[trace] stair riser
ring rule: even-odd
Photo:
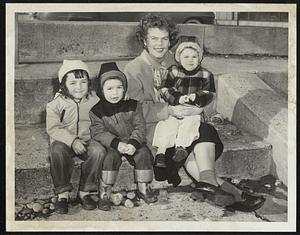
[[[224,152],[220,159],[217,161],[216,165],[217,175],[224,177],[234,177],[246,179],[254,179],[270,173],[271,163],[271,150],[266,148],[262,149],[230,151]],[[52,180],[50,174],[49,168],[16,170],[16,201],[22,202],[23,201],[28,201],[34,198],[47,198],[54,195],[53,192]],[[115,192],[122,189],[131,190],[135,189],[133,172],[133,168],[125,161],[122,165],[120,169],[117,181],[114,187]],[[74,170],[72,177],[72,183],[74,187],[73,195],[76,195],[80,174],[80,169],[78,164]],[[180,169],[180,174],[182,181],[181,185],[186,185],[192,182],[185,173],[183,169]],[[154,180],[152,184],[154,188],[163,188],[169,186],[166,182],[158,182]]]

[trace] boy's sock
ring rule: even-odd
[[[82,200],[84,197],[85,196],[91,194],[88,192],[81,191],[79,192],[79,196]]]
[[[236,201],[242,201],[242,196],[241,198],[242,191],[236,187],[232,184],[226,181],[224,181],[221,185],[221,189],[226,192],[230,193],[234,195]]]
[[[218,185],[215,173],[213,170],[204,170],[199,173],[200,181],[205,182],[211,184],[215,186],[219,186]]]
[[[58,195],[58,199],[64,198],[68,200],[69,200],[69,193],[67,190],[66,192],[60,193]]]

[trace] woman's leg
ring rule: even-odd
[[[202,181],[216,186],[218,185],[215,172],[215,144],[210,142],[204,142],[202,143],[198,143],[194,148],[193,154],[189,155],[185,164],[186,169],[193,178],[197,181]]]

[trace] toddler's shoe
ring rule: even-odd
[[[176,147],[175,152],[175,153],[172,159],[177,162],[179,162],[187,158],[188,154],[187,150],[182,147]]]
[[[78,198],[81,204],[83,209],[88,210],[93,210],[97,207],[97,203],[93,200],[90,194],[86,195],[82,198],[81,199],[78,195]]]
[[[163,154],[158,154],[155,156],[155,160],[154,165],[155,167],[166,168],[167,166],[166,167],[165,155]]]
[[[68,202],[67,198],[58,198],[58,199],[55,205],[55,211],[59,214],[67,214],[68,212]]]

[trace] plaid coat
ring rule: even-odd
[[[200,66],[192,71],[187,71],[183,68],[175,65],[169,68],[168,74],[166,79],[164,82],[163,87],[168,88],[161,91],[162,95],[162,98],[171,105],[178,105],[180,97],[184,95],[196,94],[196,97],[194,101],[188,103],[195,105],[199,107],[203,107],[210,103],[213,99],[213,95],[216,91],[215,89],[214,78],[213,74],[209,71],[205,69]]]

